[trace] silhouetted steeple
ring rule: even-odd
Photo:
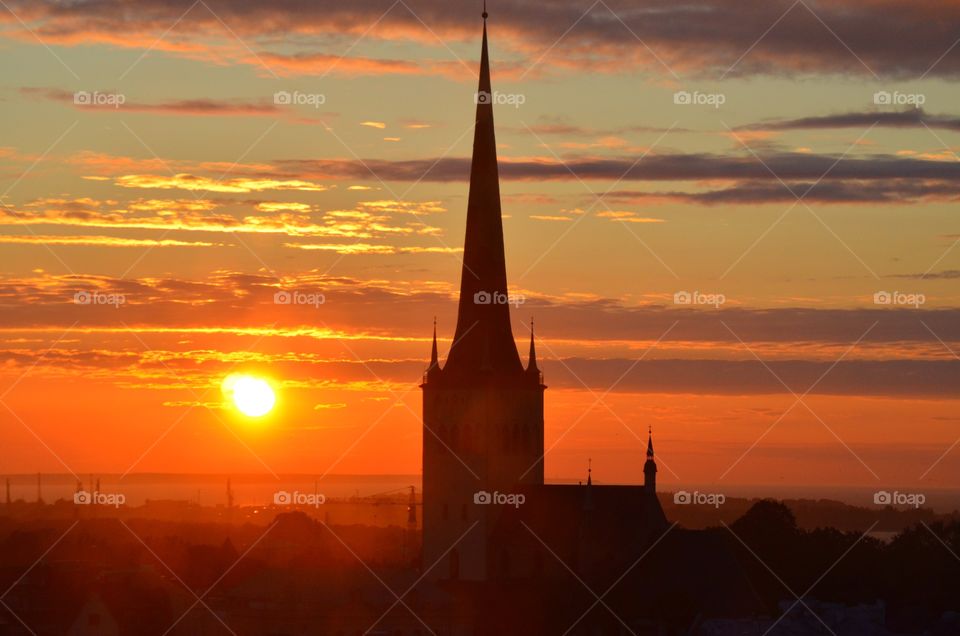
[[[440,372],[438,353],[437,336],[437,321],[435,316],[433,327],[433,334],[431,354],[431,359],[426,374],[428,381]]]
[[[644,465],[644,488],[649,492],[656,492],[656,478],[657,468],[654,457],[654,452],[652,438],[652,427],[648,427],[648,441],[646,453],[646,461]]]
[[[498,172],[486,25],[485,9],[479,80],[476,96],[476,115],[458,315],[454,341],[443,371],[458,376],[469,375],[480,370],[487,355],[489,370],[500,376],[522,373],[523,369],[512,334],[510,322]]]
[[[530,328],[530,342],[528,360],[527,373],[539,373],[539,369],[537,363],[535,346],[534,325],[533,319],[531,319]]]

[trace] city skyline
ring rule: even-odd
[[[415,473],[420,465],[419,381],[426,367],[434,316],[443,356],[454,335],[476,75],[476,6],[448,8],[433,3],[326,7],[301,15],[292,8],[157,2],[117,30],[116,15],[91,6],[12,3],[3,14],[4,118],[16,122],[0,150],[3,260],[1,421],[11,453],[2,472]],[[491,50],[510,310],[515,341],[527,343],[533,318],[546,384],[546,479],[582,478],[589,456],[605,481],[638,484],[649,426],[655,427],[662,488],[695,483],[945,487],[956,483],[958,309],[955,204],[957,122],[949,98],[958,63],[953,40],[924,22],[925,13],[957,11],[944,3],[929,3],[909,18],[918,29],[895,56],[863,34],[856,21],[867,17],[876,39],[907,17],[864,2],[841,3],[852,15],[813,2],[725,9],[704,0],[703,13],[741,25],[705,38],[706,16],[686,15],[688,30],[667,28],[672,10],[554,3],[537,13],[524,6],[496,7]],[[220,385],[233,372],[269,379],[278,404],[263,418],[244,417],[224,401]]]

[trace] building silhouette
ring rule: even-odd
[[[487,581],[549,576],[550,569],[563,564],[585,574],[610,567],[646,547],[669,527],[656,494],[656,466],[651,435],[648,439],[643,486],[598,486],[589,474],[586,485],[544,485],[544,379],[538,365],[532,324],[526,368],[521,361],[511,328],[496,147],[485,10],[473,148],[457,322],[453,341],[443,366],[439,360],[435,323],[431,359],[423,380],[423,535],[422,564],[431,580]],[[548,565],[544,556],[544,544],[557,553]]]

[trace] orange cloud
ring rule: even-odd
[[[555,221],[559,222],[562,221],[564,222],[573,220],[572,217],[563,216],[543,215],[532,215],[528,218],[535,220],[546,221]]]
[[[294,237],[331,237],[363,239],[381,235],[414,235],[431,236],[441,234],[441,229],[415,220],[398,221],[397,216],[435,213],[444,210],[436,201],[421,202],[377,201],[360,203],[355,210],[334,210],[319,214],[302,213],[298,203],[268,210],[266,215],[247,215],[239,217],[217,211],[221,204],[207,200],[139,199],[123,205],[114,200],[100,201],[89,198],[70,199],[48,198],[29,202],[22,211],[0,206],[0,225],[51,225],[100,228],[168,230],[209,232],[279,234]],[[282,213],[281,209],[292,209],[296,211]]]
[[[326,191],[329,187],[308,181],[298,180],[258,179],[239,177],[221,180],[184,173],[171,176],[145,175],[122,175],[115,180],[116,185],[129,188],[158,189],[180,189],[190,191],[234,193],[244,193],[271,190],[294,190],[319,192]]]
[[[376,245],[363,243],[347,244],[322,244],[300,243],[285,243],[283,246],[303,250],[329,251],[345,255],[355,255],[360,254],[369,255],[374,254],[378,255],[407,254],[451,254],[463,252],[462,248],[439,246],[422,247],[418,246],[404,246]]]
[[[253,101],[242,99],[215,99],[205,98],[185,99],[154,103],[138,102],[123,96],[123,103],[114,108],[106,108],[90,103],[78,102],[76,98],[77,93],[55,88],[35,87],[23,87],[19,90],[24,95],[63,103],[78,109],[91,112],[136,112],[177,115],[222,116],[275,116],[284,112],[278,105],[266,100]]]
[[[169,239],[135,239],[107,236],[72,236],[38,235],[29,234],[25,235],[0,235],[0,244],[28,244],[51,245],[113,247],[206,247],[221,246],[224,244],[195,241],[185,241]]]
[[[642,217],[635,212],[631,211],[621,211],[606,210],[595,213],[597,217],[610,219],[612,221],[636,223],[664,223],[665,220],[656,218]]]

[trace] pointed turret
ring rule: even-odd
[[[475,97],[476,105],[475,126],[458,315],[453,344],[443,371],[455,377],[468,377],[478,374],[487,355],[489,370],[501,378],[523,373],[523,367],[513,338],[510,321],[495,135],[485,10],[478,90]]]
[[[439,362],[437,338],[437,320],[435,316],[434,318],[431,355],[430,362],[424,376],[424,383],[436,382],[441,376],[441,368]]]
[[[535,374],[539,377],[539,369],[537,363],[535,344],[534,322],[531,318],[530,329],[530,341],[527,367],[526,372],[531,375]]]
[[[646,461],[644,465],[644,486],[647,491],[652,492],[656,492],[656,478],[657,468],[654,457],[654,451],[652,439],[652,427],[648,427],[648,441],[646,453]]]

